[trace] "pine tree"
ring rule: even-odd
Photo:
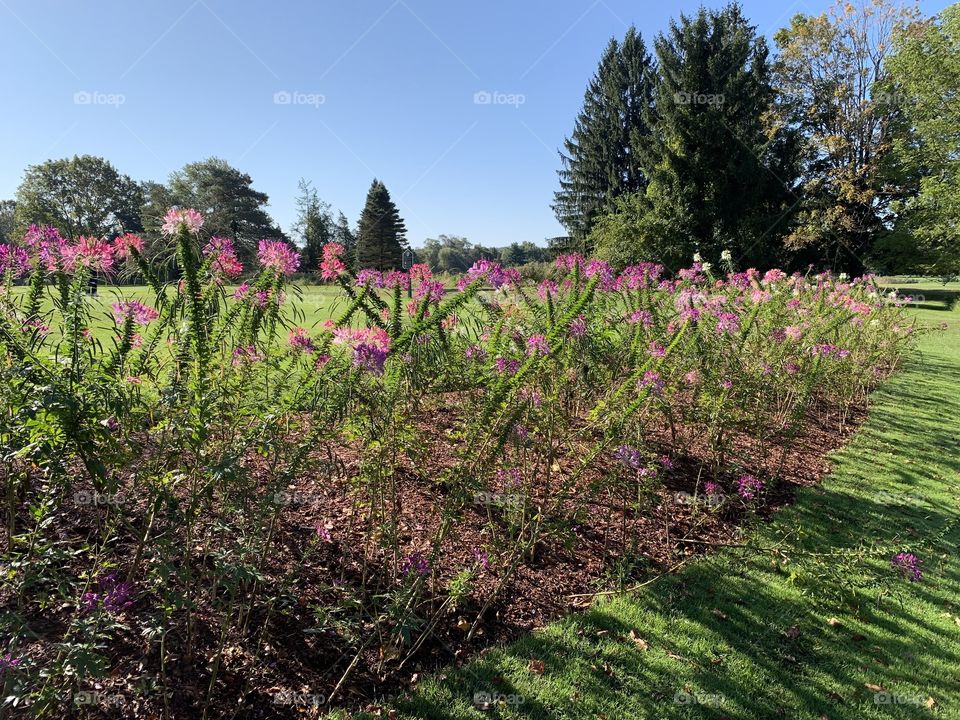
[[[321,259],[323,246],[333,240],[334,232],[333,221],[329,205],[318,198],[316,191],[307,180],[301,179],[298,186],[301,194],[297,197],[298,217],[294,227],[294,233],[303,247],[301,268],[308,271],[316,270]]]
[[[564,141],[565,152],[560,153],[562,167],[559,172],[560,190],[555,193],[553,208],[559,222],[568,230],[574,242],[582,247],[597,217],[611,208],[615,199],[623,194],[641,191],[646,185],[646,175],[641,167],[642,151],[650,132],[643,115],[652,100],[651,60],[639,33],[631,26],[621,44],[611,39],[586,90],[583,107],[576,120],[573,134]]]
[[[650,242],[656,246],[656,258],[674,266],[689,264],[695,251],[715,260],[723,250],[729,250],[744,264],[769,265],[777,261],[781,238],[787,233],[789,209],[794,204],[799,142],[794,131],[769,121],[775,97],[766,42],[745,19],[736,3],[719,10],[701,8],[694,17],[683,16],[653,42],[659,70],[653,104],[648,107],[645,121],[657,130],[646,147],[643,165],[651,170],[650,183],[646,192],[647,217],[644,223]]]
[[[362,268],[372,268],[380,270],[401,269],[403,252],[407,246],[405,234],[406,228],[385,186],[381,181],[375,178],[368,192],[365,206],[358,225],[357,238],[357,267]]]
[[[356,258],[356,235],[351,228],[348,220],[345,214],[341,210],[333,227],[333,241],[338,243],[344,247],[344,260],[349,263],[352,264]]]

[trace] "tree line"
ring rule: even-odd
[[[922,18],[915,8],[887,0],[841,1],[821,16],[798,14],[774,36],[775,53],[735,4],[681,16],[654,38],[651,52],[633,26],[622,39],[611,39],[588,86],[572,133],[564,143],[553,210],[568,233],[567,246],[620,264],[654,259],[674,268],[687,265],[694,254],[715,258],[727,250],[742,266],[816,266],[854,273],[862,271],[960,273],[960,102],[960,5],[953,5],[934,18]]]

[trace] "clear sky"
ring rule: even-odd
[[[647,0],[257,0],[0,0],[0,61],[5,69],[0,97],[0,199],[13,197],[26,165],[76,154],[102,155],[134,179],[165,181],[170,172],[189,162],[217,155],[254,177],[254,187],[270,195],[270,212],[286,230],[293,223],[298,178],[310,179],[324,199],[356,221],[373,176],[383,179],[406,221],[412,245],[442,233],[463,235],[474,242],[495,246],[563,234],[549,207],[556,187],[557,150],[571,130],[586,84],[608,39],[635,23],[648,43],[678,13],[695,11],[700,1],[651,2]],[[768,38],[796,12],[819,13],[830,4],[827,0],[746,0],[743,10]],[[924,14],[933,14],[950,3],[936,0],[919,3]]]

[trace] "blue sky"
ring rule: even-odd
[[[102,155],[131,177],[163,181],[186,162],[219,155],[254,178],[254,187],[270,195],[270,211],[286,230],[293,223],[298,178],[309,178],[323,198],[356,222],[372,177],[383,179],[406,221],[413,246],[441,233],[457,234],[488,246],[544,238],[563,233],[549,208],[556,185],[557,150],[571,129],[587,82],[608,39],[635,23],[647,42],[681,12],[693,12],[701,2],[643,2],[636,0],[487,0],[479,3],[444,0],[265,1],[193,0],[66,2],[62,0],[0,0],[0,60],[5,68],[0,119],[0,198],[12,198],[27,165],[76,154]],[[822,0],[779,2],[748,0],[743,7],[760,32],[768,37],[798,12],[819,13],[831,4]],[[949,2],[920,2],[923,13],[934,14]]]

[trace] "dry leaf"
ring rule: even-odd
[[[722,620],[728,619],[728,615],[720,610],[715,608],[711,610],[715,616]]]
[[[637,648],[644,651],[648,650],[649,646],[648,642],[642,638],[637,634],[635,630],[631,630],[629,634],[629,638],[634,644]]]
[[[927,701],[926,699],[925,705],[928,709],[932,709],[936,706],[936,702],[932,697],[928,696]]]
[[[789,628],[786,632],[786,636],[792,639],[796,639],[800,636],[801,632],[799,625],[795,624]]]
[[[865,683],[865,687],[870,690],[874,692],[885,692],[884,688],[879,685],[869,683]]]
[[[832,617],[827,620],[827,624],[832,627],[836,627],[841,625],[841,623],[837,618],[833,617]]]
[[[545,664],[543,660],[533,659],[529,661],[528,670],[532,673],[538,675],[543,675],[545,672]]]

